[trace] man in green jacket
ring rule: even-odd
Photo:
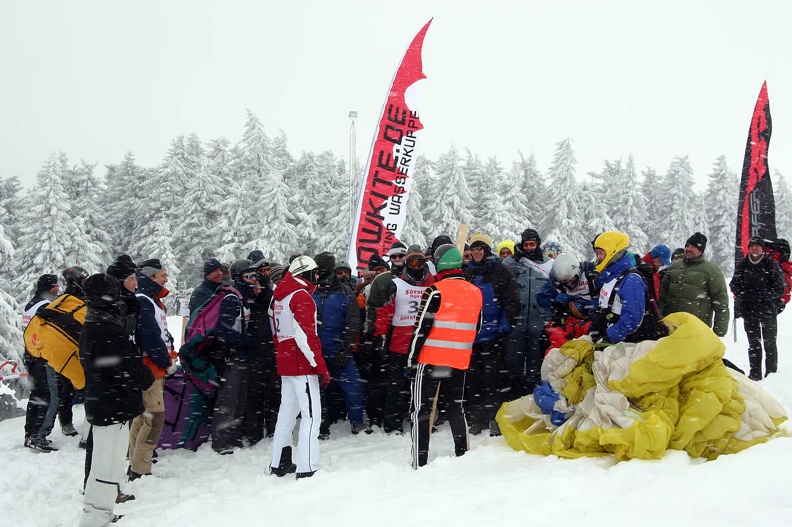
[[[728,330],[730,314],[729,309],[729,294],[723,273],[712,263],[703,257],[707,242],[706,235],[696,231],[685,243],[685,257],[681,260],[672,263],[661,282],[659,308],[663,316],[676,312],[687,312],[693,314],[713,329],[719,337],[725,336]]]

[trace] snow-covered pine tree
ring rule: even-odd
[[[606,163],[606,169],[603,173],[603,180],[607,198],[605,202],[608,207],[607,211],[617,230],[629,235],[631,248],[642,256],[647,251],[660,241],[649,240],[642,227],[645,222],[646,209],[643,197],[637,177],[634,160],[631,154],[624,166],[621,159],[614,163]]]
[[[559,243],[565,252],[582,251],[589,240],[585,239],[581,228],[582,215],[580,207],[581,197],[575,175],[576,161],[570,138],[566,138],[556,143],[556,151],[553,164],[548,173],[546,189],[540,200],[544,205],[545,212],[539,224],[538,232],[544,242],[551,241]]]
[[[11,242],[6,236],[2,225],[0,225],[0,363],[6,360],[16,361],[20,367],[24,367],[22,360],[22,351],[24,347],[20,322],[21,320],[19,303],[7,292],[12,290],[4,272],[9,268],[14,256],[14,252]]]
[[[329,251],[339,259],[345,257],[351,229],[352,213],[352,201],[349,195],[349,175],[346,165],[331,152],[327,151],[318,156],[309,156],[312,162],[304,167],[308,170],[302,174],[302,182],[298,183],[300,190],[310,191],[311,201],[300,202],[299,206],[304,210],[314,209],[308,217],[317,223],[315,228],[306,228],[305,233],[301,235],[301,244],[309,254],[315,255],[324,251]]]
[[[704,193],[705,205],[703,209],[706,223],[708,241],[707,248],[707,259],[716,264],[726,276],[733,274],[734,258],[734,240],[736,229],[736,220],[735,205],[737,201],[739,183],[737,175],[728,167],[725,155],[720,155],[714,163],[712,171],[708,176],[708,182]]]
[[[145,178],[140,187],[140,194],[144,199],[139,202],[135,214],[143,220],[133,236],[130,252],[138,258],[137,262],[152,258],[158,258],[167,269],[173,306],[179,297],[186,295],[187,288],[182,279],[180,266],[185,259],[176,252],[175,242],[186,235],[179,227],[184,215],[184,198],[189,183],[195,176],[185,137],[181,136],[174,139],[162,164],[152,172],[151,177]]]
[[[519,151],[520,160],[517,167],[512,167],[516,177],[514,184],[515,192],[511,198],[514,202],[515,212],[521,220],[521,225],[515,229],[517,233],[521,233],[529,225],[538,225],[544,216],[546,208],[541,198],[544,194],[546,185],[544,176],[537,166],[533,152],[527,158]]]
[[[676,156],[672,161],[662,181],[658,195],[664,215],[657,219],[665,227],[661,233],[660,239],[666,240],[666,244],[673,248],[683,246],[685,241],[700,227],[703,211],[699,210],[694,187],[693,171],[691,167],[687,156]]]
[[[0,178],[0,224],[4,229],[4,235],[6,240],[10,243],[11,247],[17,247],[18,238],[17,233],[18,228],[19,204],[20,198],[19,193],[21,185],[17,176],[9,178]],[[10,265],[0,266],[0,280],[5,280],[5,284],[10,284],[13,279],[16,275],[12,270]],[[6,289],[7,293],[12,289]]]
[[[789,184],[785,177],[777,170],[775,170],[773,184],[774,188],[776,227],[778,237],[790,241],[792,234],[792,193],[790,190]]]
[[[219,219],[225,212],[222,208],[228,189],[221,177],[212,173],[212,163],[207,157],[202,158],[193,178],[188,181],[187,188],[179,214],[175,219],[179,222],[178,231],[184,235],[174,241],[175,249],[179,256],[185,288],[193,288],[203,281],[202,261],[208,254],[213,256],[223,237],[222,232],[218,227]]]
[[[517,215],[512,205],[512,199],[508,193],[512,188],[512,182],[508,180],[502,168],[495,157],[490,157],[484,168],[484,180],[480,190],[480,211],[474,222],[480,231],[491,236],[493,240],[500,240],[512,238],[522,231],[520,227],[523,221],[523,217]],[[493,254],[497,248],[493,247]]]
[[[75,244],[75,240],[84,241],[81,222],[77,221],[71,204],[65,191],[64,180],[69,174],[68,160],[65,153],[59,152],[50,155],[39,172],[34,188],[22,199],[19,221],[19,230],[18,247],[15,260],[16,277],[13,282],[15,297],[18,303],[25,304],[32,295],[37,279],[41,274],[50,273],[60,275],[61,271],[72,265],[83,265],[84,246]],[[97,269],[86,269],[91,273]]]
[[[408,208],[406,221],[401,238],[407,243],[424,246],[428,245],[427,239],[430,235],[431,228],[425,216],[425,208],[431,199],[429,184],[433,180],[434,163],[423,155],[419,155],[416,161],[410,196],[408,200]]]
[[[470,210],[471,215],[475,224],[479,225],[485,209],[489,204],[484,199],[485,186],[487,185],[484,166],[478,155],[474,155],[469,148],[466,148],[464,161],[462,163],[462,168],[472,204]]]
[[[606,231],[617,230],[612,220],[606,210],[602,196],[604,192],[601,184],[590,181],[585,181],[579,187],[580,200],[579,208],[582,212],[582,217],[580,225],[580,230],[585,243],[580,247],[573,248],[579,256],[589,260],[594,260],[594,255],[591,243],[600,234]]]
[[[105,190],[101,197],[102,209],[113,212],[106,215],[105,228],[112,241],[110,249],[111,256],[130,253],[130,246],[146,216],[137,216],[136,211],[145,210],[146,196],[131,190],[140,188],[147,175],[147,170],[136,164],[134,155],[131,151],[127,151],[122,162],[116,165],[108,165],[105,177]]]
[[[471,224],[473,217],[471,213],[472,205],[472,199],[464,175],[461,158],[456,148],[452,146],[446,154],[441,155],[437,162],[434,176],[428,183],[428,195],[431,196],[424,209],[424,216],[432,231],[427,238],[432,239],[441,234],[449,235],[453,238],[457,231],[459,224]]]
[[[666,213],[662,206],[662,200],[660,196],[662,192],[661,182],[655,170],[648,166],[642,173],[641,190],[646,212],[643,217],[643,223],[641,227],[647,237],[654,244],[662,243],[669,244],[666,240],[665,235],[665,221]]]
[[[96,165],[91,165],[81,161],[80,165],[72,167],[67,173],[64,182],[64,188],[72,207],[72,212],[76,212],[74,220],[80,224],[80,238],[75,237],[74,241],[75,245],[84,247],[79,264],[91,272],[103,272],[113,260],[112,253],[113,242],[105,227],[107,214],[102,201],[102,197],[105,190],[101,182],[93,173]]]

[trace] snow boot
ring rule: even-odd
[[[296,473],[296,479],[300,479],[312,477],[316,472],[317,471],[309,471],[311,472],[306,472]]]
[[[132,501],[136,499],[135,495],[131,494],[126,494],[122,492],[119,490],[115,501],[117,504],[122,503],[124,503],[128,501]]]
[[[72,437],[79,435],[79,433],[71,423],[66,423],[68,424],[63,424],[61,427],[62,433],[67,436]]]
[[[351,425],[351,431],[354,436],[362,432],[369,434],[373,432],[371,428],[365,423],[360,423]]]
[[[52,446],[49,441],[45,438],[40,436],[31,436],[25,440],[24,446],[31,449],[35,451],[48,453],[51,452],[59,450]]]
[[[273,474],[279,477],[282,477],[288,474],[296,472],[296,465],[292,461],[292,448],[289,446],[283,448],[279,466],[270,468],[270,474]]]

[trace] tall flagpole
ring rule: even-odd
[[[349,219],[350,231],[353,224],[356,212],[355,199],[357,195],[356,190],[355,165],[356,167],[356,137],[355,120],[358,115],[358,111],[349,111],[350,124],[349,141],[349,176],[347,198],[349,202]]]

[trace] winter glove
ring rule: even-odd
[[[166,369],[166,373],[168,377],[172,376],[177,370],[178,366],[176,361],[172,360],[171,364]]]
[[[321,374],[320,375],[320,384],[321,388],[327,388],[332,380],[330,375],[329,372],[325,372]]]
[[[555,301],[560,304],[565,304],[569,301],[571,297],[569,294],[565,293],[561,293],[556,296],[556,297]]]
[[[348,353],[345,348],[340,348],[337,353],[334,360],[334,367],[341,369],[346,368],[349,361],[349,357]]]

